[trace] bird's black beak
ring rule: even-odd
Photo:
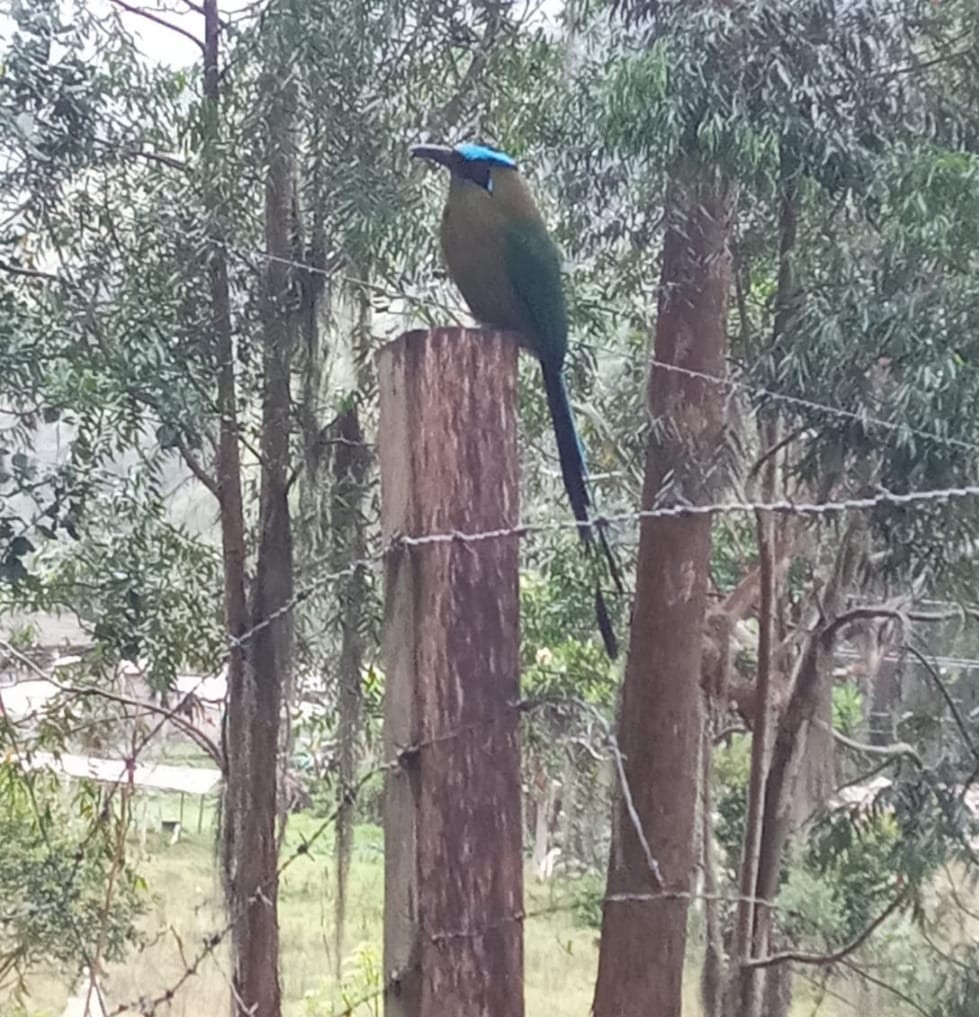
[[[447,146],[437,145],[421,145],[411,146],[410,151],[411,156],[417,158],[423,158],[447,167],[451,167],[455,158],[455,150]]]

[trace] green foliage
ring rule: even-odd
[[[605,883],[603,878],[597,875],[587,875],[575,881],[572,905],[572,909],[576,923],[587,928],[600,929],[602,924],[603,904],[605,893]]]
[[[789,867],[779,891],[778,900],[779,928],[788,941],[817,950],[843,942],[841,934],[846,925],[846,894],[828,878],[810,867],[797,865]]]
[[[5,636],[6,641],[15,649],[22,652],[31,648],[37,644],[39,631],[35,623],[29,621],[19,625],[11,626]]]
[[[712,552],[711,557],[712,575],[719,588],[725,592],[730,592],[749,569],[756,563],[757,553],[755,527],[749,518],[723,517],[715,520],[712,529]]]
[[[4,901],[0,914],[0,988],[15,986],[36,964],[55,965],[69,978],[76,976],[88,958],[94,957],[101,942],[105,960],[118,960],[141,941],[136,924],[146,905],[142,882],[125,863],[115,880],[113,893],[107,897],[106,885],[115,862],[116,829],[110,812],[103,816],[97,792],[83,788],[71,806],[61,800],[57,781],[38,774],[25,775],[10,756],[0,766],[0,838],[5,846],[0,856],[0,896]]]
[[[380,953],[374,942],[360,942],[342,964],[340,986],[327,992],[307,992],[304,1000],[306,1013],[311,1017],[336,1009],[336,999],[347,1011],[377,1016],[380,1012],[384,981]]]
[[[72,610],[94,638],[99,663],[110,667],[122,660],[142,663],[151,684],[159,691],[170,687],[179,670],[189,668],[209,669],[224,650],[221,630],[219,561],[215,550],[159,517],[159,503],[135,487],[100,485],[89,501],[84,518],[80,520],[74,541],[48,540],[33,558],[31,575],[5,597],[0,589],[0,606],[42,611]]]
[[[858,731],[863,717],[864,705],[864,696],[854,684],[847,683],[843,684],[835,684],[832,691],[832,722],[835,729],[846,735],[853,736]]]
[[[751,748],[750,738],[735,733],[730,739],[729,744],[716,748],[714,756],[715,804],[716,816],[714,832],[723,853],[725,868],[731,873],[736,872],[740,859],[746,813]]]
[[[526,687],[555,689],[555,683],[548,680],[547,672],[563,672],[571,677],[570,689],[578,679],[583,683],[582,690],[593,689],[607,701],[614,674],[594,633],[594,574],[577,534],[568,528],[541,535],[525,559],[527,566],[521,576],[521,635]],[[542,651],[548,651],[545,662],[541,655]],[[605,686],[604,692],[599,692],[598,686]]]
[[[900,874],[900,830],[894,817],[882,812],[863,815],[842,811],[829,815],[819,823],[809,838],[805,862],[806,874],[800,877],[794,888],[794,906],[816,931],[826,936],[824,942],[845,942],[857,936],[896,896],[895,880]],[[808,905],[805,898],[807,883],[810,893]],[[822,885],[821,892],[811,889],[818,883]]]
[[[972,1017],[975,1011],[976,999],[979,992],[979,949],[974,942],[952,943],[943,955],[936,955],[934,963],[924,966],[923,977],[915,981],[914,987],[922,997],[931,1001],[936,1012],[941,1013],[945,1017]],[[936,954],[934,946],[931,953]]]

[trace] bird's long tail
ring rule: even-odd
[[[589,547],[594,547],[589,512],[591,504],[587,483],[587,473],[583,448],[577,433],[566,388],[561,371],[547,367],[542,362],[542,373],[557,444],[564,486],[583,542]],[[599,580],[596,579],[595,598],[597,620],[606,650],[612,659],[616,659],[618,651],[617,642]],[[603,528],[596,527],[602,552],[608,564],[610,574],[618,593],[624,592],[619,570]]]

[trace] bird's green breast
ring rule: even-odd
[[[520,333],[524,343],[542,359],[561,366],[566,346],[566,320],[559,255],[521,182],[515,176],[501,175],[492,193],[467,181],[453,179],[442,220],[441,243],[448,270],[475,317],[489,326]]]

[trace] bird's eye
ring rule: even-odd
[[[463,175],[469,180],[486,190],[487,192],[492,193],[493,185],[491,173],[491,168],[488,163],[480,161],[472,161],[465,164],[463,168]]]

